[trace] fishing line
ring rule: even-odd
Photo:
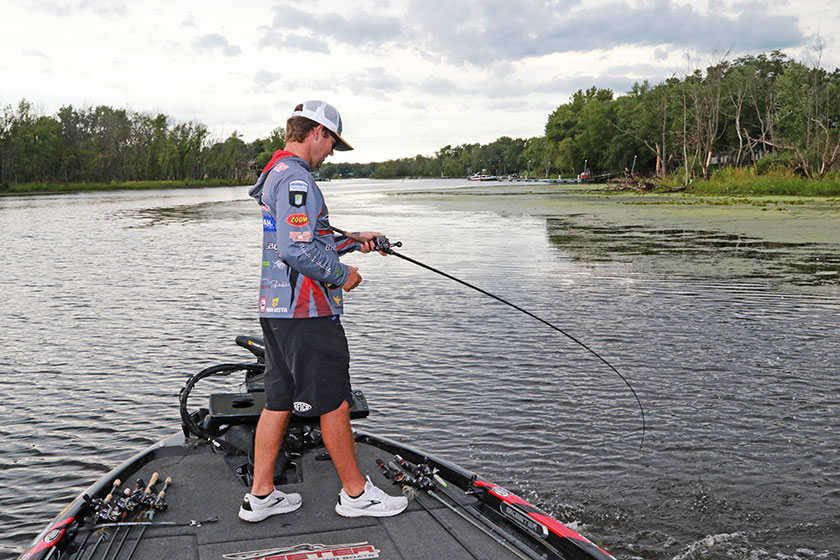
[[[641,414],[642,424],[642,431],[640,449],[642,448],[645,440],[646,424],[645,414],[641,401],[633,387],[624,375],[608,361],[593,349],[569,333],[531,312],[496,295],[456,277],[393,250],[392,246],[401,247],[401,242],[391,243],[385,236],[379,236],[374,239],[375,250],[395,256],[447,278],[479,292],[497,301],[513,308],[540,322],[565,336],[586,350],[603,363],[619,377],[629,389],[637,402]],[[332,230],[353,240],[364,243],[365,239],[336,227],[331,226]]]

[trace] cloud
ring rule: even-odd
[[[452,95],[458,93],[460,89],[457,83],[449,79],[434,76],[430,76],[419,80],[415,78],[412,84],[413,88],[423,93],[438,95]]]
[[[195,50],[201,52],[209,52],[220,48],[223,54],[230,57],[239,55],[242,51],[239,46],[230,44],[224,36],[216,33],[202,35],[195,40],[192,45]]]
[[[415,53],[428,59],[495,70],[499,76],[508,73],[507,63],[559,53],[605,51],[628,46],[656,47],[656,58],[663,59],[669,48],[677,47],[704,53],[728,51],[751,52],[802,46],[807,39],[801,30],[797,16],[771,12],[765,2],[732,3],[725,0],[713,0],[706,11],[671,0],[608,0],[606,4],[584,4],[579,0],[524,0],[517,2],[506,0],[412,0],[402,12],[396,15],[384,12],[386,8],[354,8],[347,13],[312,11],[288,4],[276,6],[272,26],[262,28],[258,46],[269,46],[284,50],[328,53],[339,45],[376,52],[412,47]]]
[[[258,47],[274,47],[282,51],[297,52],[305,52],[329,54],[329,48],[325,42],[308,35],[304,35],[296,33],[283,33],[268,29],[264,29],[263,35],[258,42]]]
[[[184,28],[191,27],[196,28],[197,26],[194,16],[190,15],[187,15],[181,23],[181,27]]]
[[[49,57],[41,51],[39,50],[32,49],[24,51],[24,56],[39,57],[47,59],[49,59]]]
[[[281,79],[282,75],[278,73],[271,72],[266,70],[259,70],[254,77],[254,83],[257,88],[264,88]]]
[[[122,0],[77,0],[73,1],[47,0],[35,0],[30,4],[34,8],[49,12],[62,17],[71,15],[82,12],[89,11],[103,17],[122,16],[126,15],[128,11],[126,2]]]
[[[383,66],[365,68],[362,72],[356,72],[350,75],[343,84],[349,87],[355,92],[371,94],[377,97],[395,93],[403,90],[403,84],[400,78],[386,70]]]
[[[378,48],[384,45],[400,42],[404,37],[404,27],[399,18],[363,11],[354,5],[351,16],[335,13],[314,13],[305,11],[288,4],[274,6],[275,15],[271,27],[262,30],[259,46],[272,46],[282,50],[284,49],[329,53],[327,40],[357,48]]]

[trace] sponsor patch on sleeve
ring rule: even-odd
[[[276,232],[276,223],[274,219],[270,216],[265,216],[264,214],[263,219],[263,230],[269,232]]]
[[[288,165],[280,160],[273,168],[273,171],[278,172],[284,171],[284,170],[288,169]]]
[[[308,182],[301,180],[294,180],[289,183],[289,191],[301,192],[308,193]]]
[[[299,208],[305,205],[308,191],[308,182],[300,180],[290,181],[289,188],[289,204],[293,207]]]
[[[286,222],[290,225],[296,227],[301,227],[306,226],[309,222],[307,214],[292,214],[287,217]]]
[[[289,234],[290,239],[294,242],[311,242],[311,232],[307,231],[291,231]]]

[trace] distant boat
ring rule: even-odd
[[[493,181],[497,180],[497,176],[484,175],[477,173],[468,177],[468,180],[473,181]]]

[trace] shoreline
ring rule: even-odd
[[[791,197],[812,200],[840,198],[840,185],[830,182],[797,180],[792,182],[781,178],[775,181],[762,177],[747,181],[739,180],[721,182],[699,183],[684,189],[670,190],[666,183],[655,189],[640,190],[631,188],[616,188],[615,183],[554,183],[535,178],[531,181],[491,181],[478,183],[465,181],[464,188],[508,188],[514,191],[526,187],[574,189],[583,192],[598,193],[607,196],[629,195],[643,197],[654,197],[678,194],[689,197],[736,198],[751,199],[769,197]],[[228,179],[192,179],[188,180],[132,181],[101,183],[24,183],[12,185],[0,185],[0,197],[8,196],[50,195],[105,191],[183,189],[245,186],[252,185],[254,181],[236,181]],[[365,181],[386,182],[396,179],[358,178]],[[330,181],[339,182],[355,180],[338,178]],[[438,177],[425,177],[417,179],[434,180]],[[459,179],[449,177],[445,179]]]
[[[226,179],[202,179],[200,180],[173,180],[151,181],[134,181],[99,183],[26,183],[0,186],[0,197],[7,196],[21,196],[67,194],[75,194],[85,192],[114,191],[143,190],[188,189],[239,186],[250,185],[254,182],[239,182]]]
[[[429,202],[442,211],[451,210],[490,211],[512,216],[527,215],[542,218],[564,216],[583,225],[621,225],[682,230],[713,230],[778,243],[811,243],[836,245],[840,236],[840,197],[757,196],[702,195],[683,193],[643,193],[588,189],[575,186],[518,184],[514,189],[507,185],[489,185],[485,184],[444,191],[417,191],[391,194]]]

